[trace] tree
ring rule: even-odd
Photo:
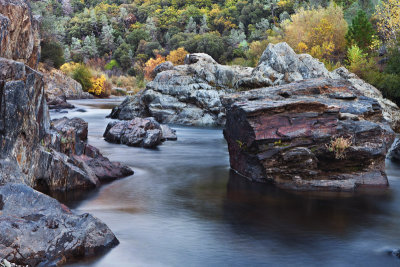
[[[150,37],[149,33],[142,29],[135,29],[127,35],[127,43],[131,45],[134,48],[135,52],[141,39],[142,40],[149,41]]]
[[[71,54],[70,50],[68,46],[67,45],[64,49],[64,56],[65,62],[69,62],[73,59],[71,59]]]
[[[348,32],[346,36],[347,41],[351,44],[355,44],[360,48],[365,51],[367,50],[371,43],[373,38],[373,28],[366,14],[363,10],[359,10],[357,15],[352,21],[352,25],[349,26],[349,28]]]
[[[318,58],[330,59],[334,54],[341,55],[345,55],[346,41],[345,37],[348,27],[347,23],[344,19],[342,7],[336,5],[332,3],[326,8],[319,7],[317,8],[308,10],[301,8],[297,12],[291,16],[291,21],[285,21],[283,25],[285,40],[290,46],[296,49],[301,42],[305,44],[308,48],[307,52]]]
[[[62,47],[58,42],[51,40],[46,39],[41,42],[41,46],[42,50],[40,61],[44,62],[50,65],[52,65],[56,68],[58,68],[62,65],[63,65],[65,61],[64,56],[64,52]]]
[[[238,47],[238,45],[242,42],[246,40],[246,36],[244,31],[244,27],[243,23],[240,23],[239,25],[239,29],[232,29],[229,37],[230,43],[233,47]]]
[[[114,34],[114,31],[112,27],[108,25],[104,25],[102,28],[101,41],[100,39],[104,51],[110,51],[114,50],[115,46],[113,32]]]
[[[87,59],[91,58],[97,55],[98,53],[95,36],[93,34],[90,36],[86,36],[84,39],[82,49],[81,48],[83,56]]]
[[[199,34],[203,34],[209,31],[209,28],[207,24],[207,16],[204,14],[202,18],[201,23],[199,30]]]
[[[188,22],[185,28],[185,33],[196,33],[197,29],[197,25],[193,18],[194,17],[190,17]]]
[[[167,61],[171,61],[174,65],[180,65],[184,64],[184,60],[186,56],[189,53],[182,47],[179,48],[175,50],[171,51],[167,57]]]
[[[400,2],[397,0],[382,0],[380,5],[376,9],[375,15],[377,19],[377,25],[379,33],[388,41],[394,44],[397,40],[400,33]]]

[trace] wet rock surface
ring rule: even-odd
[[[129,121],[125,121],[119,122],[115,121],[111,122],[107,125],[106,129],[103,135],[106,141],[113,143],[118,143],[125,144],[129,146],[135,146],[147,148],[153,148],[159,145],[164,141],[169,140],[177,140],[176,131],[172,129],[168,126],[159,124],[154,118],[138,118],[138,117]]]
[[[118,240],[107,226],[96,218],[89,214],[75,215],[65,206],[61,204],[56,200],[34,190],[26,185],[18,184],[8,184],[4,186],[0,186],[0,194],[2,201],[2,205],[0,209],[0,251],[0,257],[16,264],[34,266],[58,266],[69,261],[93,256],[118,244]]]
[[[351,191],[361,187],[386,187],[388,183],[385,172],[385,156],[394,140],[394,133],[385,119],[378,101],[366,96],[348,81],[322,78],[302,81],[274,87],[251,90],[226,96],[223,101],[227,111],[227,121],[224,135],[228,143],[231,168],[252,180],[262,182],[271,181],[281,188],[300,190],[318,190]],[[338,141],[349,141],[342,151]]]

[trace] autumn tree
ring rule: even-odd
[[[345,54],[346,43],[347,23],[344,19],[342,7],[336,5],[332,3],[326,8],[319,7],[317,8],[308,10],[301,8],[296,13],[291,16],[291,21],[285,21],[283,24],[285,39],[294,49],[298,48],[300,43],[303,43],[302,48],[307,47],[307,52],[318,58],[328,59],[333,56],[333,54],[341,55]],[[296,51],[300,53],[304,51]]]
[[[184,64],[184,60],[186,56],[189,53],[182,47],[179,48],[175,50],[171,51],[167,57],[167,61],[171,61],[174,65],[180,65]]]
[[[393,44],[398,40],[400,32],[400,2],[397,0],[382,0],[381,4],[376,8],[375,16],[377,20],[377,25],[379,33],[388,41]]]

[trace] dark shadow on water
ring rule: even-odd
[[[296,235],[301,236],[305,233],[331,234],[346,237],[359,227],[370,227],[377,223],[377,218],[390,212],[385,207],[392,199],[391,192],[387,190],[376,194],[368,193],[344,194],[332,193],[318,194],[289,192],[278,188],[271,184],[264,184],[251,182],[231,170],[227,188],[227,197],[223,207],[224,219],[230,222],[233,230],[241,231],[245,229],[261,237],[263,233],[281,238],[289,237],[285,242],[294,242]]]

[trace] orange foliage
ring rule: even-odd
[[[165,62],[165,57],[161,56],[162,55],[157,55],[155,59],[153,58],[149,59],[145,64],[145,69],[144,67],[145,74],[145,78],[149,80],[155,79],[154,78],[154,71],[155,67],[164,62]]]

